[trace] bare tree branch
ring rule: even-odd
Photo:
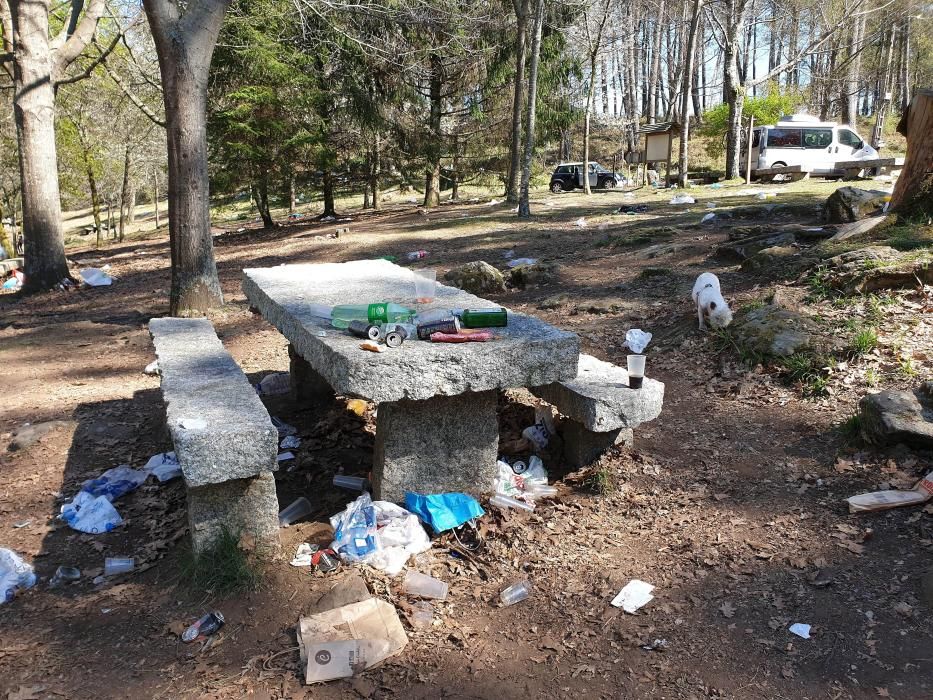
[[[67,39],[53,54],[53,60],[51,73],[53,82],[57,82],[71,63],[76,60],[93,38],[99,22],[105,11],[105,0],[92,0],[73,33]]]

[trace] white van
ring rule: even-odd
[[[810,115],[799,114],[784,117],[774,125],[761,126],[753,130],[751,161],[752,170],[799,165],[803,171],[813,175],[840,176],[845,173],[834,165],[838,162],[877,159],[879,153],[850,127],[832,122],[820,122]]]

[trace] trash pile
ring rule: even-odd
[[[19,270],[13,270],[10,276],[2,285],[3,289],[16,291],[20,289],[24,283],[25,277],[23,273]]]
[[[101,286],[111,286],[114,280],[107,272],[110,268],[109,264],[99,268],[89,268],[78,271],[80,276],[85,285],[94,287]]]
[[[85,481],[73,499],[62,506],[59,517],[67,523],[72,529],[89,534],[99,534],[111,531],[124,521],[111,503],[115,500],[139,487],[149,476],[153,476],[161,483],[181,476],[181,469],[174,452],[156,454],[149,459],[146,465],[139,470],[123,465],[108,470],[96,478]]]
[[[19,590],[30,588],[36,584],[37,579],[32,566],[25,562],[14,551],[4,548],[0,548],[0,604],[11,601]]]

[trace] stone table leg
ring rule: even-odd
[[[289,344],[288,351],[290,362],[290,379],[294,399],[300,403],[318,405],[326,404],[334,399],[335,393],[331,387],[295,350],[293,346]]]
[[[374,498],[402,503],[406,491],[430,494],[449,492],[466,492],[478,495],[490,492],[495,475],[498,445],[497,391],[492,390],[449,397],[441,396],[419,401],[383,402],[378,406],[373,475]]]
[[[579,468],[589,464],[597,459],[612,447],[623,447],[631,449],[633,445],[633,430],[621,428],[605,432],[597,432],[591,431],[578,422],[568,419],[561,422],[564,445],[564,458],[566,463],[573,468]]]
[[[258,552],[272,552],[279,547],[279,506],[276,494],[275,480],[272,472],[264,472],[257,476],[191,488],[187,492],[187,507],[190,530],[194,552],[197,556],[209,549],[224,530],[237,537],[246,534],[253,535]]]

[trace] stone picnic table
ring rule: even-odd
[[[414,272],[384,260],[362,260],[343,263],[299,264],[244,270],[243,289],[250,304],[288,339],[292,382],[297,396],[317,400],[335,394],[366,399],[378,404],[373,473],[374,497],[399,503],[407,490],[428,493],[459,491],[482,493],[492,488],[498,453],[498,391],[509,388],[534,387],[576,377],[581,342],[575,334],[558,329],[528,315],[508,311],[508,327],[491,329],[497,337],[493,341],[452,344],[408,339],[401,347],[374,353],[360,349],[361,340],[313,315],[311,304],[335,305],[392,302],[421,311],[432,309],[497,308],[501,305],[438,283],[435,301],[429,304],[415,304]]]

